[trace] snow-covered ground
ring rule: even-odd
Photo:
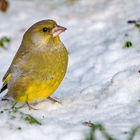
[[[36,110],[29,111],[26,106],[19,110],[32,115],[39,120],[43,124],[40,126],[27,124],[22,120],[17,117],[16,119],[11,119],[8,113],[0,114],[0,140],[60,140],[84,140],[89,131],[88,127],[82,124],[82,122],[89,121],[95,123],[102,123],[107,129],[109,133],[119,140],[127,140],[130,130],[140,125],[140,104],[138,101],[140,98],[140,75],[137,70],[140,70],[140,32],[131,25],[126,24],[129,19],[140,19],[140,0],[60,0],[41,0],[10,0],[10,7],[7,13],[0,13],[0,37],[5,36],[11,37],[11,42],[7,49],[0,49],[0,78],[2,78],[11,62],[21,42],[24,31],[37,21],[44,19],[55,19],[59,24],[69,28],[61,37],[69,52],[69,67],[65,79],[53,96],[62,99],[62,105],[56,103],[54,104],[48,101],[41,102],[41,103],[35,106],[41,110]],[[10,107],[12,102],[5,102],[0,102],[0,110]],[[132,41],[134,47],[128,48],[122,48],[126,40]],[[134,140],[140,140],[140,132],[139,130]],[[21,131],[17,130],[18,126],[22,128]],[[125,34],[129,34],[126,38]]]

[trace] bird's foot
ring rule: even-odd
[[[26,105],[27,104],[29,110],[39,110],[39,109],[32,107],[27,101]]]
[[[56,102],[60,104],[62,104],[62,102],[54,98],[50,97],[46,98],[55,103],[56,103]]]

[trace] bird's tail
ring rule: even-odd
[[[5,86],[4,84],[0,90],[0,94],[1,93],[5,90],[7,89],[7,83]]]
[[[8,88],[8,82],[10,78],[11,75],[9,73],[3,80],[3,84],[1,90],[0,88],[0,93],[1,93]]]

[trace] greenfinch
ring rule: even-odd
[[[32,107],[28,104],[30,103],[47,98],[54,100],[54,99],[50,97],[58,87],[63,79],[65,75],[67,69],[68,61],[68,54],[67,50],[64,45],[60,39],[59,35],[67,29],[63,27],[58,25],[54,20],[43,20],[36,23],[29,28],[25,33],[21,44],[8,70],[3,78],[3,85],[0,92],[1,92],[8,88],[8,94],[12,96],[17,102],[26,103],[30,108]]]

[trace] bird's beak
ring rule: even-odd
[[[66,28],[58,25],[55,25],[57,26],[52,29],[52,33],[53,37],[59,36],[60,34],[66,30]]]

